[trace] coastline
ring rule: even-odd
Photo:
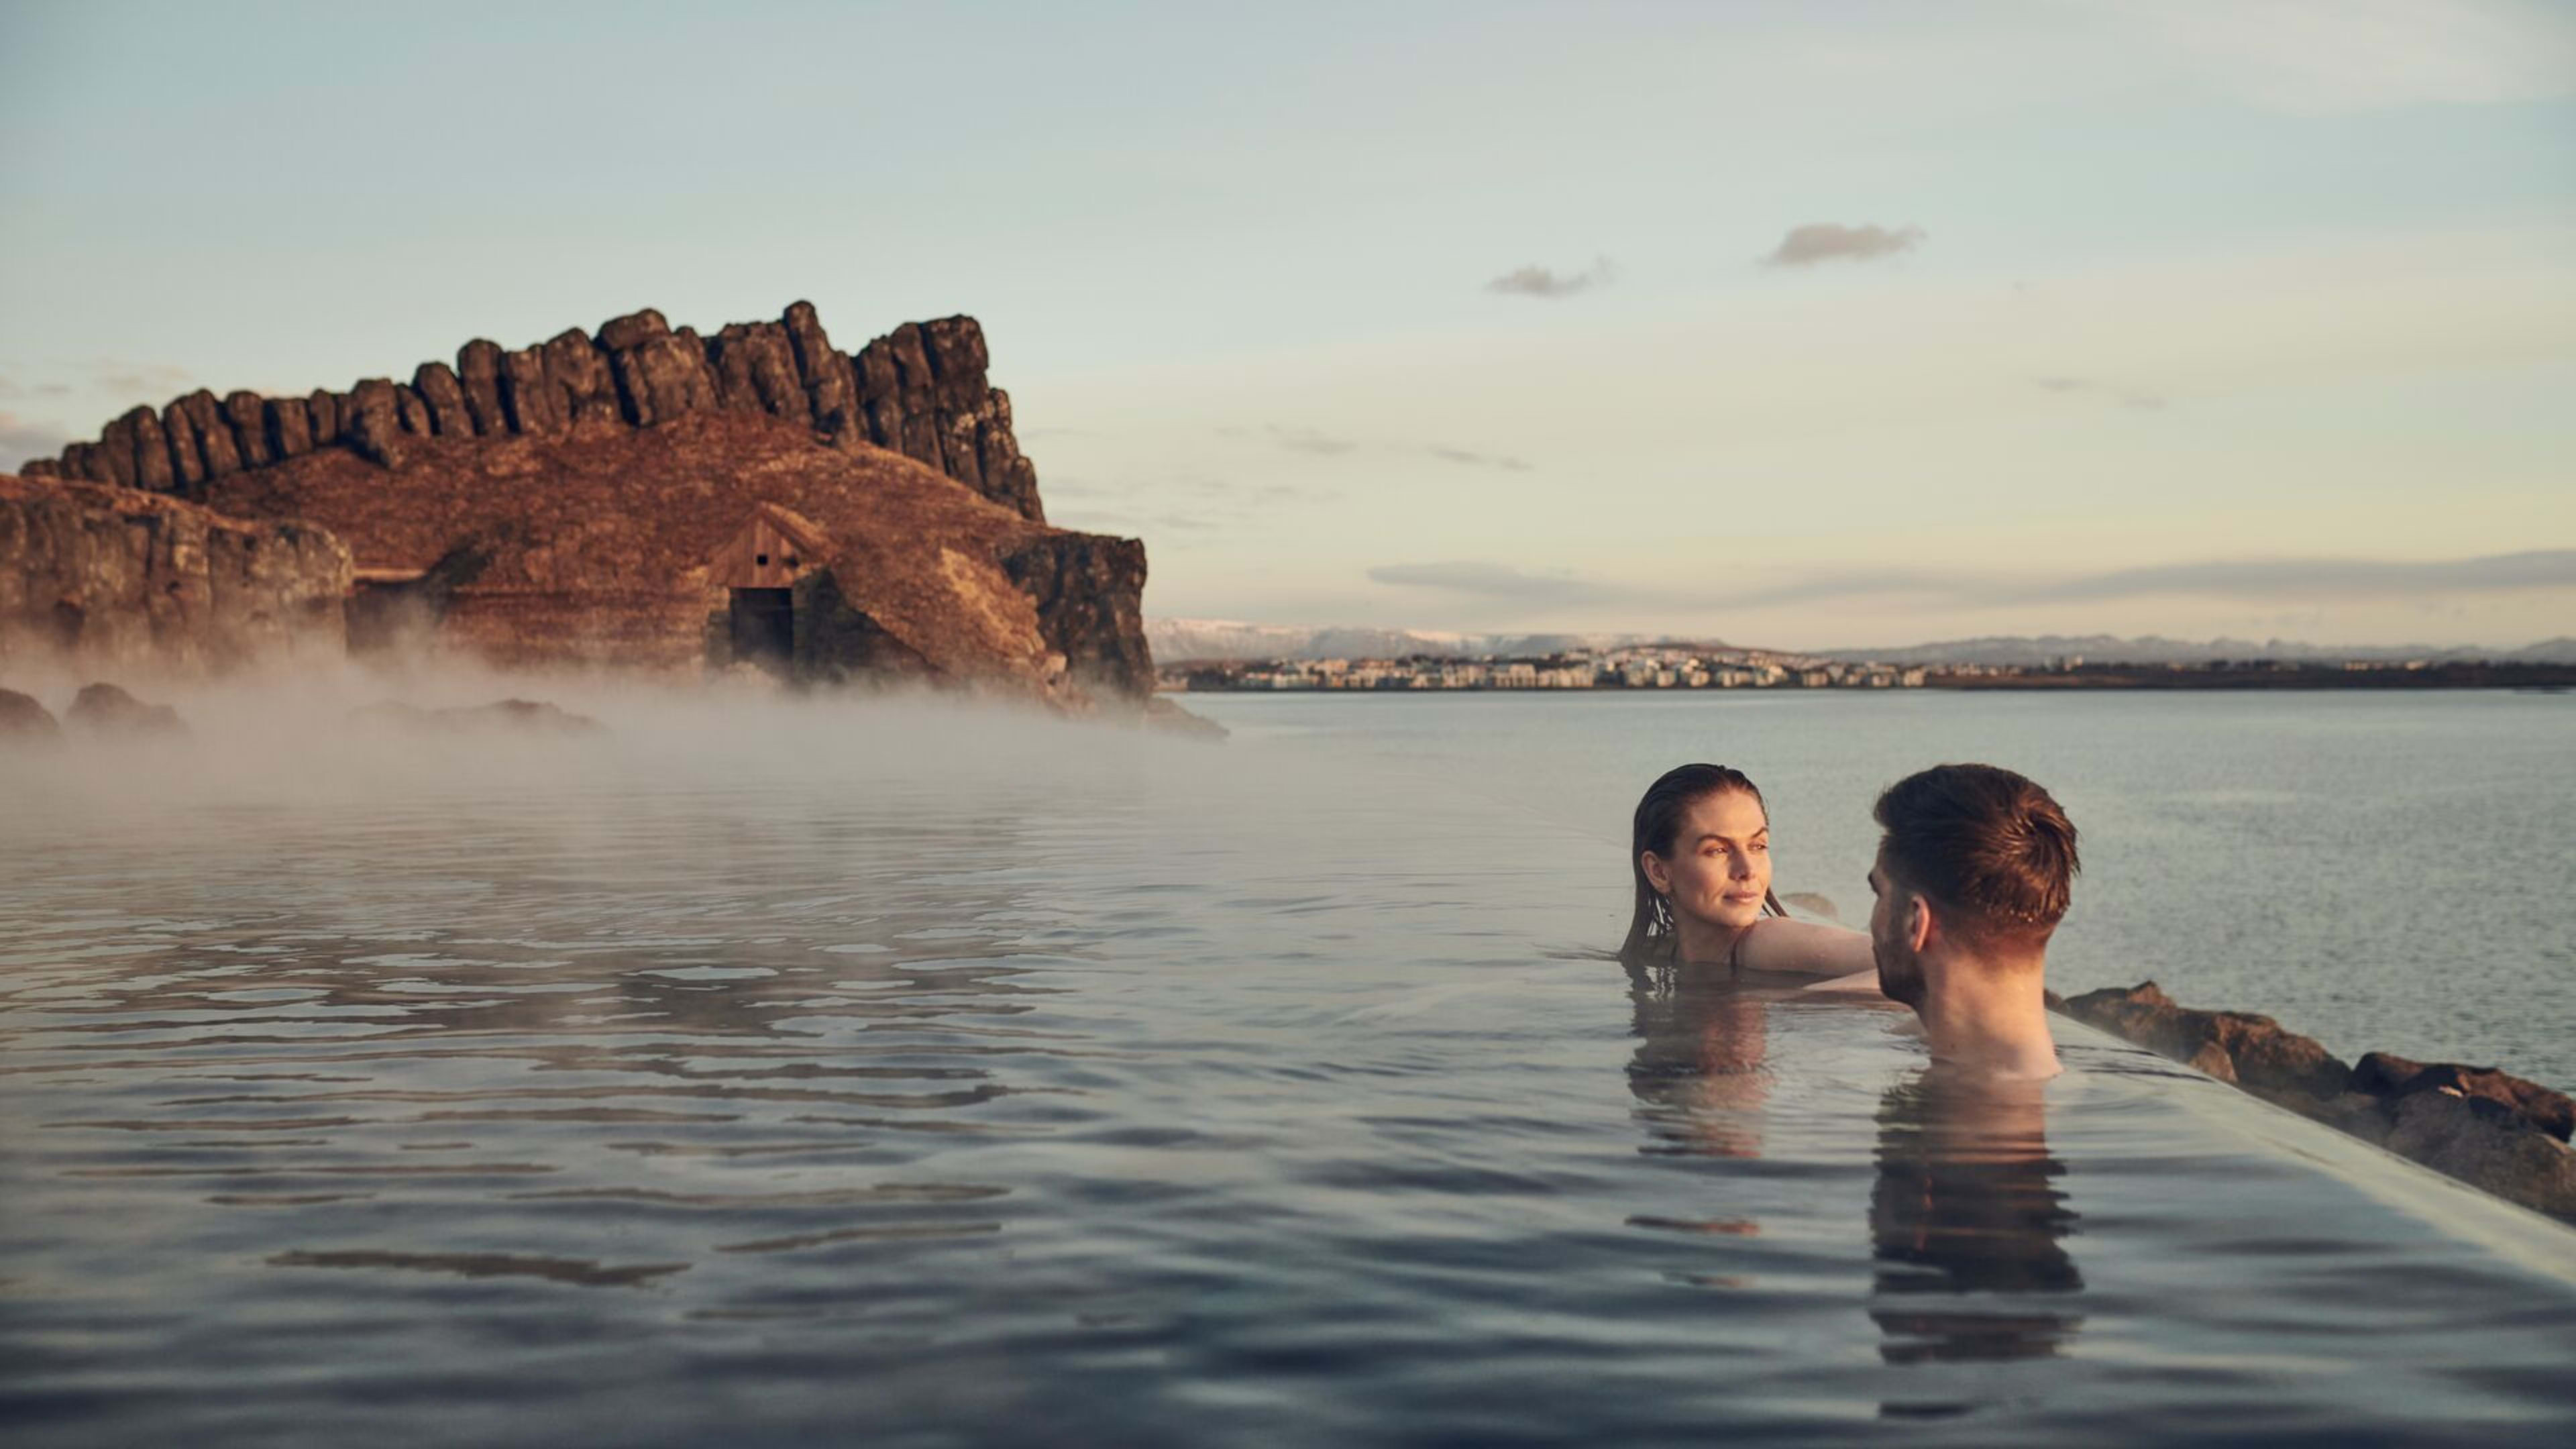
[[[1215,681],[1191,665],[1169,665],[1155,692],[1162,695],[1308,693],[1391,696],[1469,693],[1552,694],[1578,693],[1623,694],[1806,692],[2024,691],[2115,690],[2184,691],[2504,690],[2549,693],[2576,691],[2576,665],[2506,664],[2440,664],[2423,668],[2318,666],[2193,669],[2082,667],[2063,671],[1925,672],[1919,682],[1668,686],[1630,685],[1611,678],[1588,685],[1452,684],[1432,682],[1355,687],[1343,685]]]
[[[2576,1227],[2576,1099],[2493,1067],[2420,1062],[2373,1050],[2349,1065],[2311,1038],[2288,1031],[2267,1015],[2183,1008],[2149,980],[2130,988],[2108,987],[2066,998],[2050,993],[2051,1010],[2228,1083],[2251,1095],[2408,1159],[2501,1199]]]

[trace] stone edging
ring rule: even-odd
[[[2277,1105],[2348,1133],[2521,1206],[2576,1225],[2576,1152],[2569,1145],[2576,1105],[2568,1096],[2493,1068],[2418,1062],[2375,1051],[2349,1066],[2310,1038],[2286,1031],[2270,1016],[2182,1008],[2150,981],[2131,988],[2106,988],[2067,998],[2049,995],[2051,1009],[2199,1070]]]

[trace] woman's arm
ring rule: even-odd
[[[1743,969],[1835,979],[1876,970],[1870,939],[1864,932],[1777,917],[1760,920],[1739,941],[1736,960]]]

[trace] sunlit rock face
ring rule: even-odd
[[[238,518],[307,520],[346,540],[355,558],[349,641],[358,650],[426,643],[466,651],[502,666],[574,665],[672,669],[749,664],[802,680],[907,679],[1033,696],[1068,707],[1144,700],[1153,685],[1141,614],[1143,544],[1047,527],[1033,465],[1018,451],[1009,397],[989,384],[986,339],[972,317],[903,325],[850,354],[836,350],[811,304],[797,302],[775,322],[729,324],[706,337],[649,309],[513,351],[479,338],[445,361],[299,398],[191,393],[158,410],[139,407],[28,471],[177,495]]]
[[[41,663],[163,674],[212,674],[255,664],[338,659],[344,644],[343,601],[353,578],[349,549],[328,530],[292,519],[243,520],[165,495],[105,484],[0,475],[0,662],[25,666]]]

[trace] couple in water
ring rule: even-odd
[[[1631,831],[1636,910],[1619,956],[1639,983],[1736,982],[1879,994],[1915,1009],[1936,1062],[2003,1079],[2039,1080],[2060,1069],[2046,1019],[2043,976],[2046,945],[2068,905],[2078,862],[2076,830],[2048,791],[2013,771],[1977,764],[1943,765],[1912,775],[1883,791],[1873,811],[1883,833],[1869,880],[1874,897],[1868,933],[1791,919],[1773,892],[1768,816],[1759,788],[1739,770],[1695,763],[1671,770],[1654,782],[1637,806]]]

